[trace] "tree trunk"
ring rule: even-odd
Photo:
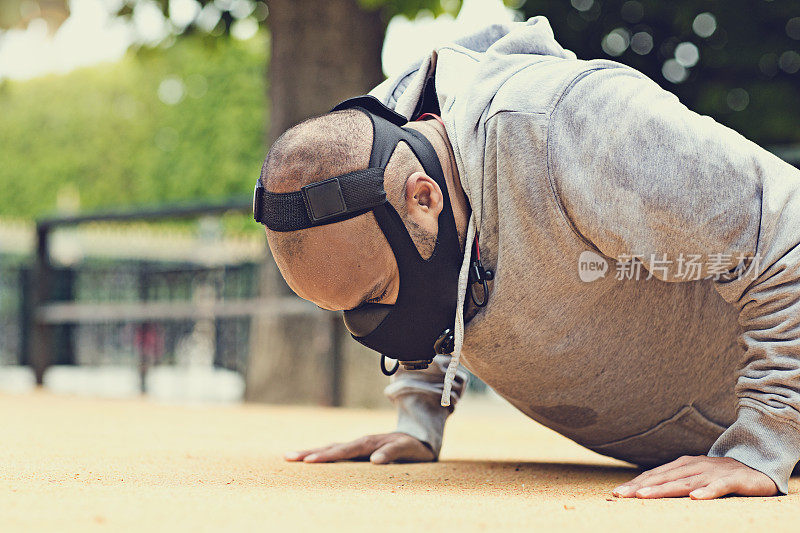
[[[289,127],[307,118],[326,112],[341,100],[365,93],[382,81],[381,56],[385,27],[379,13],[363,11],[355,0],[268,0],[272,50],[268,71],[271,105],[269,136],[270,144]],[[246,401],[277,403],[306,403],[328,405],[376,405],[386,401],[380,392],[386,381],[377,370],[377,358],[350,338],[337,321],[342,319],[320,311],[313,315],[282,318],[254,318],[251,327],[251,344],[246,381]],[[284,294],[289,291],[271,257],[265,262],[260,279],[260,292],[264,296]]]
[[[269,136],[270,144],[289,127],[309,117],[324,113],[341,100],[365,93],[382,81],[381,54],[386,25],[382,19],[379,11],[365,11],[359,7],[357,0],[268,0],[271,40],[271,58],[269,66],[269,82],[271,105]]]

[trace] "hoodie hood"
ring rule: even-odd
[[[443,121],[455,148],[458,142],[457,133],[479,123],[498,91],[515,70],[509,67],[517,61],[521,54],[527,56],[538,56],[542,59],[576,60],[575,53],[562,47],[556,40],[548,19],[542,15],[524,21],[490,25],[438,48],[410,65],[399,75],[386,80],[370,92],[387,106],[410,119],[423,93],[425,82],[429,75],[435,73],[435,84]],[[457,151],[456,160],[463,187],[472,204],[478,231],[481,223],[481,190],[464,178],[468,165],[479,169],[463,160]],[[459,124],[455,124],[455,116],[459,116]]]
[[[537,15],[524,22],[515,22],[490,25],[438,48],[428,55],[413,62],[399,75],[386,80],[369,93],[409,119],[422,94],[425,80],[430,72],[437,68],[437,61],[439,53],[451,51],[472,63],[477,63],[485,53],[500,56],[518,54],[533,54],[564,59],[577,59],[572,51],[565,49],[556,41],[551,27],[546,17]],[[469,72],[443,64],[442,69],[447,72],[437,72],[436,81],[440,104],[444,104],[449,94],[453,94],[460,83],[465,82]]]
[[[459,45],[477,52],[486,52],[500,55],[511,54],[532,54],[553,56],[565,59],[576,59],[576,55],[571,51],[565,49],[556,41],[551,27],[547,18],[543,16],[535,16],[524,22],[516,22],[501,24],[494,24],[454,42]]]

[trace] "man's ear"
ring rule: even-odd
[[[411,219],[429,232],[436,233],[438,229],[438,218],[443,208],[444,197],[440,187],[437,182],[423,172],[414,172],[406,181],[405,192],[406,211]]]

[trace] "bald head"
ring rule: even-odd
[[[278,266],[289,285],[298,295],[328,309],[351,309],[367,301],[391,302],[392,293],[396,299],[398,286],[397,265],[390,247],[371,211],[348,220],[291,232],[266,231],[270,247]],[[266,190],[278,193],[293,192],[308,184],[368,167],[373,135],[371,120],[363,113],[355,110],[345,110],[327,114],[304,121],[286,132],[274,143],[262,167],[261,180]],[[432,199],[441,202],[441,191],[432,179],[426,176],[423,168],[408,146],[401,142],[391,157],[384,173],[384,189],[391,204],[398,211],[422,256],[429,257],[435,247],[439,211],[428,209]],[[423,218],[416,211],[419,205],[425,210]]]
[[[266,188],[273,192],[292,192],[307,184],[340,174],[364,168],[368,165],[372,140],[372,128],[370,119],[360,111],[346,110],[327,114],[309,119],[291,128],[278,138],[271,148],[262,168],[261,178]]]
[[[370,121],[363,113],[349,110],[329,114],[307,120],[288,130],[275,141],[262,167],[261,182],[267,190],[278,193],[293,192],[308,184],[367,166],[372,135]],[[270,246],[277,259],[285,257],[289,258],[301,255],[307,231],[283,232],[279,233],[268,231]]]

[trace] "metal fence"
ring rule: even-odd
[[[29,269],[24,266],[18,258],[0,256],[0,364],[7,365],[18,365],[28,363],[22,359],[22,350],[24,326],[22,317],[24,297],[22,289],[25,285]]]
[[[250,353],[250,337],[253,320],[265,317],[319,316],[322,312],[289,293],[285,285],[268,294],[262,294],[259,286],[264,260],[210,265],[203,262],[88,258],[67,266],[52,260],[51,246],[54,232],[79,224],[187,219],[251,212],[251,201],[242,199],[216,204],[184,205],[146,210],[115,212],[42,220],[36,225],[36,254],[33,259],[0,255],[0,365],[31,365],[38,383],[42,385],[46,370],[53,365],[119,366],[139,369],[143,392],[148,369],[159,365],[196,366],[223,368],[245,375]],[[337,404],[340,399],[335,382],[327,388],[334,394],[323,403]],[[330,341],[334,352],[339,341]]]
[[[197,342],[212,342],[208,363],[244,374],[249,343],[249,317],[240,314],[219,312],[220,302],[249,301],[257,297],[257,263],[208,268],[198,265],[116,260],[112,261],[89,261],[71,268],[50,267],[50,294],[46,303],[35,310],[25,296],[31,293],[34,281],[32,268],[6,259],[0,270],[0,364],[27,365],[31,363],[32,333],[37,321],[44,326],[51,345],[44,364],[88,365],[111,364],[140,366],[143,371],[156,364],[192,363],[190,353],[195,359],[202,350],[185,345],[193,339]],[[206,331],[192,337],[201,321]]]
[[[192,327],[191,317],[171,312],[169,324],[153,324],[158,317],[151,305],[169,308],[170,302],[178,298],[191,300],[199,287],[206,293],[205,299],[214,301],[227,280],[224,270],[207,270],[201,273],[192,265],[171,265],[142,263],[86,264],[76,268],[64,268],[53,265],[50,247],[52,232],[60,228],[93,222],[111,222],[195,217],[201,214],[245,210],[247,203],[239,201],[215,205],[180,206],[171,208],[121,212],[39,220],[36,229],[36,254],[33,266],[22,278],[23,304],[21,311],[21,362],[32,366],[39,384],[43,382],[44,373],[49,365],[137,359],[143,379],[148,367],[162,359],[175,356],[178,340],[189,334]],[[213,321],[215,332],[222,326],[211,313],[207,318]]]

